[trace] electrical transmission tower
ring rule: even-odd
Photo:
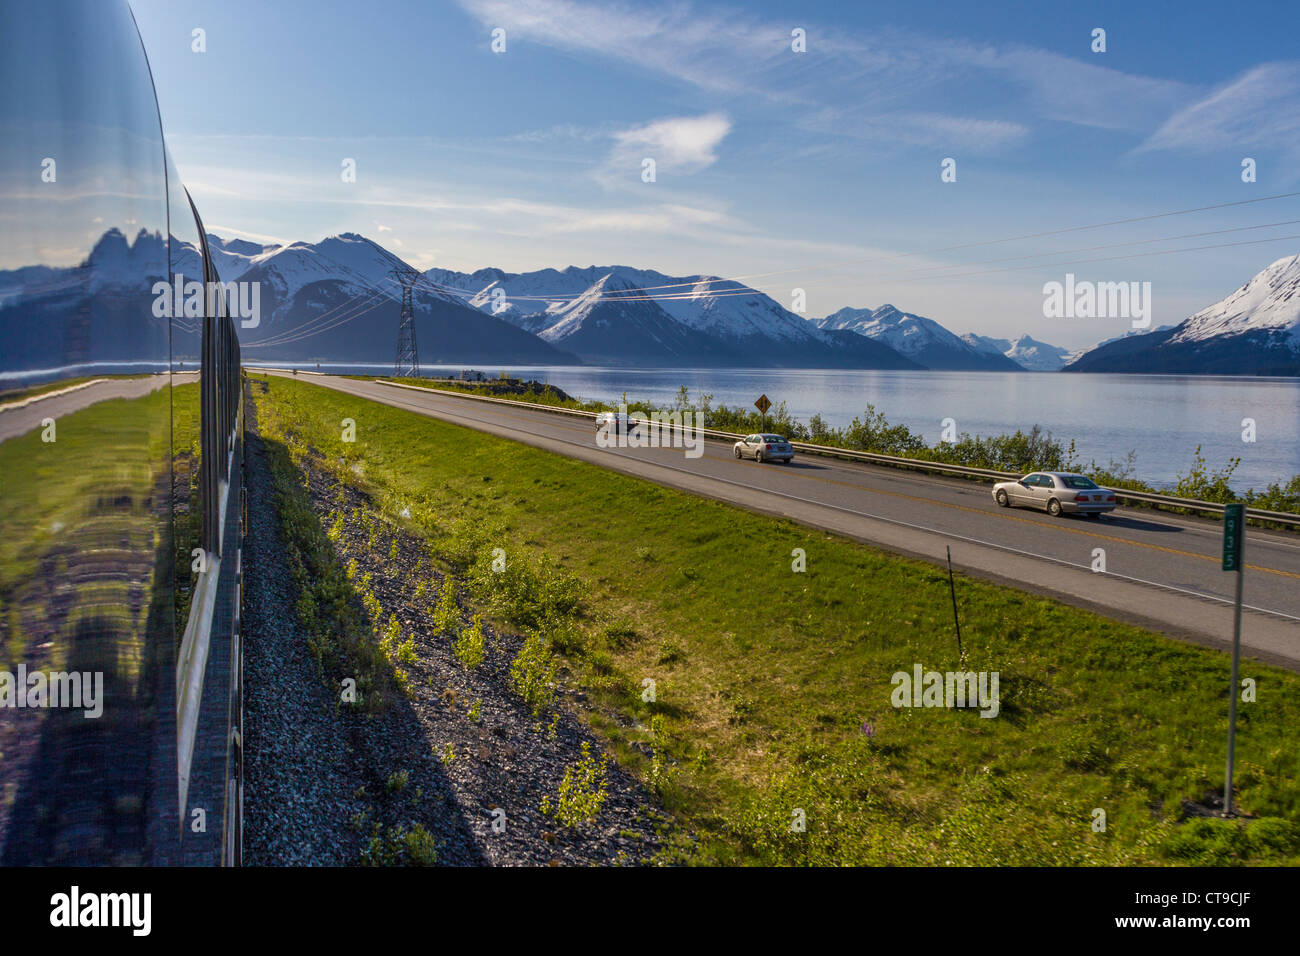
[[[400,264],[392,269],[391,273],[402,285],[402,295],[395,364],[395,377],[419,377],[420,373],[413,312],[412,289],[419,276],[419,272],[404,264]]]

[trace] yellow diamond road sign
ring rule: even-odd
[[[763,393],[754,404],[761,414],[766,414],[771,405],[771,404],[767,396]]]

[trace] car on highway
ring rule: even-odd
[[[625,434],[631,430],[633,424],[628,414],[620,412],[607,411],[596,414],[595,425],[596,430],[607,427],[615,433],[621,432]]]
[[[735,457],[739,459],[748,457],[760,463],[767,461],[781,461],[788,464],[794,457],[793,447],[784,436],[773,434],[754,434],[737,441],[733,447]]]
[[[1116,506],[1116,492],[1101,487],[1084,475],[1061,472],[1035,472],[1015,481],[1000,482],[994,485],[992,494],[999,507],[1021,506],[1039,508],[1056,517],[1066,513],[1077,513],[1098,519],[1102,513],[1113,511]]]

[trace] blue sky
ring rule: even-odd
[[[793,288],[805,289],[808,315],[887,302],[935,318],[954,330],[1082,346],[1126,330],[1124,320],[1044,319],[1042,286],[1070,271],[1083,280],[1152,282],[1155,325],[1175,322],[1223,296],[1275,259],[1300,251],[1299,223],[1250,228],[1300,219],[1300,197],[994,245],[993,240],[1300,191],[1300,8],[1292,4],[1003,3],[678,3],[658,5],[563,0],[422,2],[132,0],[154,74],[172,155],[211,232],[274,241],[312,240],[348,230],[371,236],[418,267],[527,269],[613,264],[740,277],[789,306]],[[1105,261],[1087,260],[1228,242],[1252,245]],[[940,182],[941,161],[956,159],[957,182]],[[1256,160],[1257,182],[1241,182],[1242,158]],[[356,159],[357,182],[341,182],[342,159]],[[790,49],[794,28],[806,30],[806,53]],[[190,49],[195,27],[206,31],[206,53]],[[642,160],[656,161],[656,182],[642,182]],[[495,28],[505,29],[505,53],[490,49]],[[1090,49],[1098,26],[1106,30],[1106,52]]]

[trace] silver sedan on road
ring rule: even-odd
[[[1113,511],[1116,506],[1116,496],[1114,491],[1100,487],[1087,477],[1079,474],[1058,472],[1034,472],[1017,481],[999,482],[993,486],[992,495],[1001,508],[1016,505],[1041,509],[1056,517],[1064,513],[1081,513],[1097,519],[1103,513]]]
[[[781,461],[788,463],[794,458],[794,451],[787,439],[782,436],[773,434],[754,434],[737,441],[732,448],[737,459],[749,457],[760,463],[767,461]]]

